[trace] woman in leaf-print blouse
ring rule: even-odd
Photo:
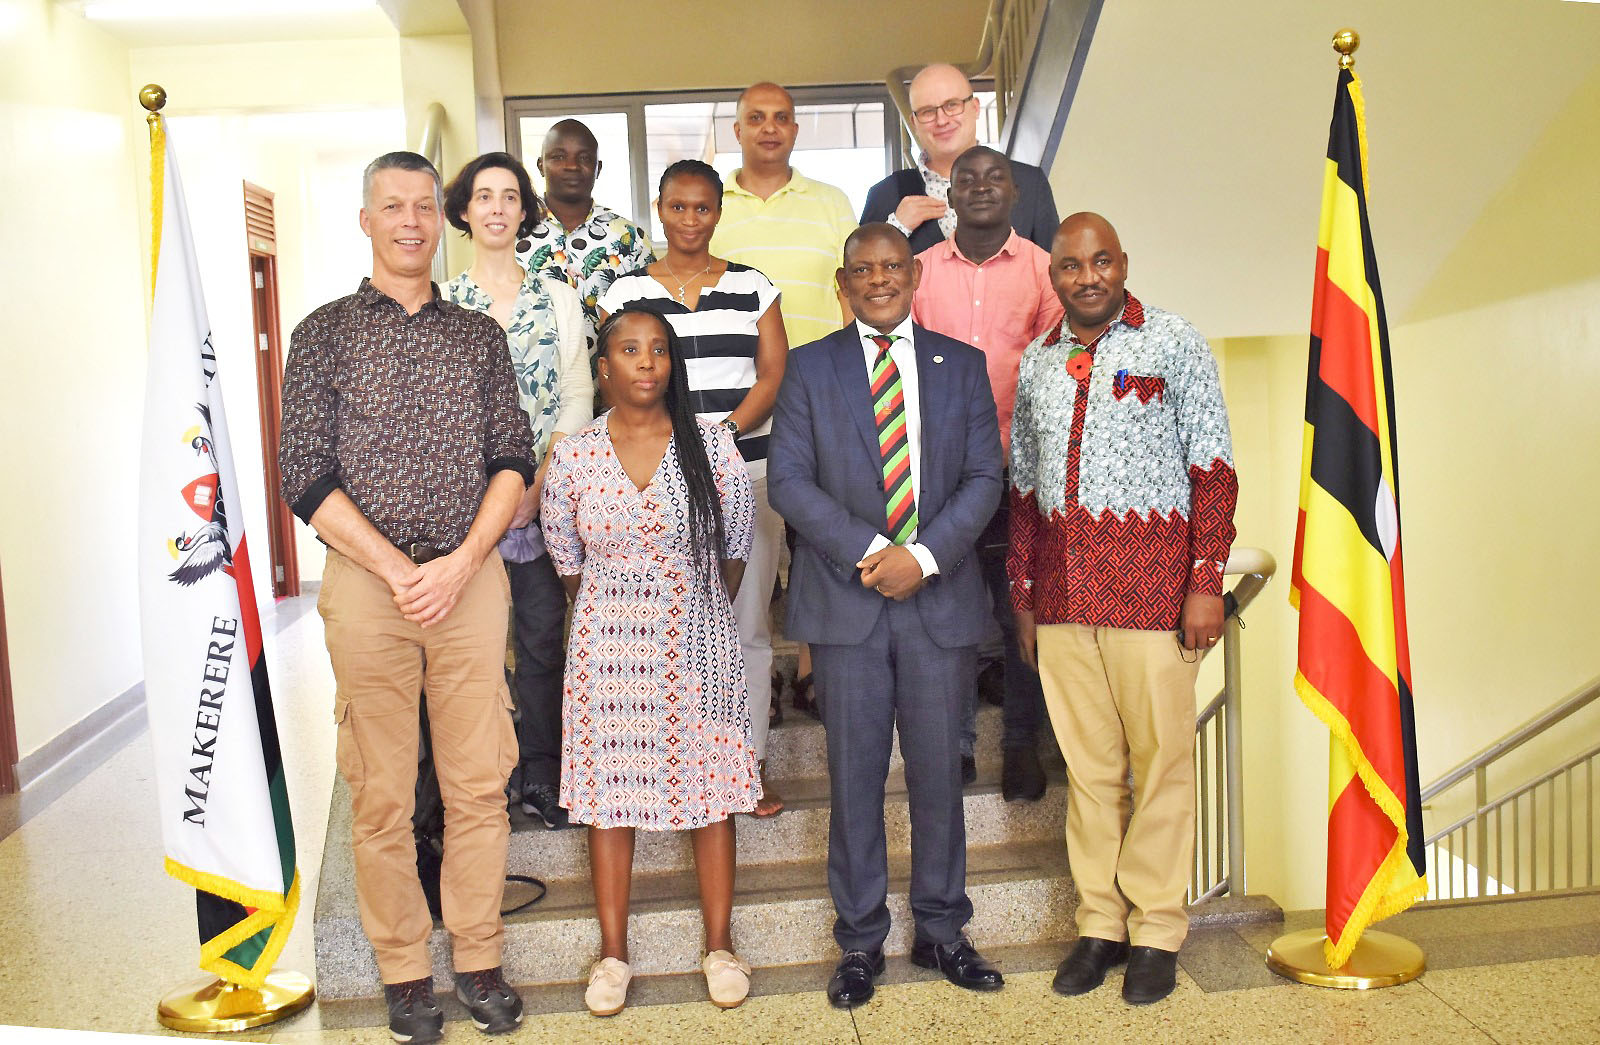
[[[537,516],[550,447],[592,420],[594,388],[587,356],[585,327],[578,292],[560,280],[523,269],[514,246],[539,220],[543,209],[523,165],[509,154],[491,151],[469,162],[445,190],[444,212],[448,220],[472,240],[476,254],[472,266],[444,287],[444,296],[459,306],[488,313],[505,328],[521,405],[528,415],[538,470],[499,546],[512,588],[515,623],[515,699],[519,708],[519,769],[511,781],[527,816],[541,818],[549,829],[567,826],[566,813],[558,804],[564,647],[561,633],[567,600],[542,542]]]

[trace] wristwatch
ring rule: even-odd
[[[737,422],[730,416],[721,420],[719,424],[729,430],[732,435],[736,438],[740,435],[740,428]]]

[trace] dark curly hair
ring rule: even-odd
[[[666,334],[669,366],[665,405],[670,418],[677,461],[685,479],[688,497],[690,542],[697,573],[702,579],[720,584],[720,561],[725,557],[726,535],[720,493],[696,415],[692,408],[679,339],[671,324],[658,312],[631,303],[609,315],[596,332],[597,353],[605,356],[612,336],[622,318],[633,315],[646,315],[660,325]]]
[[[724,191],[722,179],[716,170],[709,164],[697,159],[683,159],[673,163],[666,168],[658,183],[658,197],[664,193],[665,185],[675,177],[698,177],[704,179],[712,186],[719,205]]]
[[[446,218],[452,226],[471,237],[471,228],[465,217],[477,175],[485,169],[501,168],[510,171],[516,178],[525,213],[516,233],[518,239],[527,237],[544,217],[545,209],[542,201],[534,190],[527,169],[518,159],[506,152],[487,152],[468,162],[444,189],[443,207]]]

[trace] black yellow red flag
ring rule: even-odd
[[[1303,701],[1331,730],[1325,956],[1331,968],[1343,967],[1367,926],[1406,908],[1427,891],[1403,579],[1400,505],[1390,347],[1367,208],[1367,152],[1360,82],[1351,69],[1340,69],[1326,161],[1313,300],[1299,510],[1289,599],[1299,612],[1296,688]]]

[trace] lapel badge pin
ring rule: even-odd
[[[943,362],[943,355],[936,355],[932,358],[934,363],[938,364]]]

